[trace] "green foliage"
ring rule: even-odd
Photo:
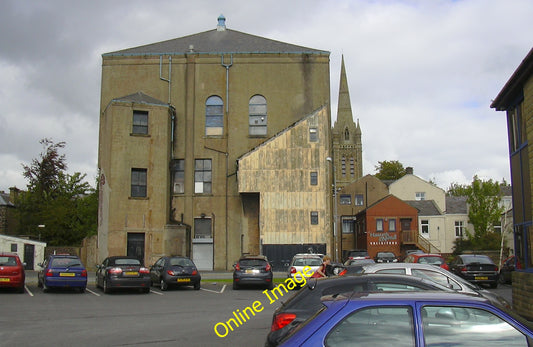
[[[454,182],[447,191],[447,195],[452,196],[466,196],[467,199],[469,223],[473,225],[474,231],[466,230],[467,238],[456,241],[455,252],[458,253],[463,250],[467,249],[474,250],[490,250],[499,249],[501,245],[501,235],[494,232],[494,225],[499,224],[501,220],[501,216],[504,211],[504,207],[500,206],[501,198],[501,184],[492,180],[484,181],[475,176],[472,181],[471,185],[460,185]]]
[[[376,172],[375,177],[381,180],[396,180],[402,177],[406,174],[406,170],[403,165],[403,164],[398,161],[395,160],[391,161],[381,161],[375,166]]]
[[[31,165],[27,166],[23,165],[24,175],[29,181],[26,192],[21,193],[16,201],[17,211],[19,219],[19,234],[29,235],[46,242],[51,246],[78,246],[85,237],[96,233],[97,225],[98,192],[84,181],[86,175],[77,172],[72,175],[66,173],[66,163],[65,156],[59,154],[59,149],[64,148],[64,142],[54,143],[47,138],[40,141],[44,148],[39,159],[33,159]]]

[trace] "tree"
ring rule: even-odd
[[[375,177],[381,180],[396,180],[402,177],[406,174],[406,170],[403,165],[398,161],[395,160],[391,161],[381,161],[375,166],[376,172]]]
[[[97,191],[84,181],[86,175],[78,172],[71,175],[66,173],[67,166],[65,156],[59,153],[60,149],[64,148],[65,142],[54,143],[51,139],[40,140],[43,150],[38,159],[33,159],[30,165],[23,165],[24,177],[28,179],[27,191],[20,194],[16,203],[19,220],[19,233],[37,237],[52,246],[78,246],[83,238],[92,234],[96,233],[97,223]],[[38,225],[44,225],[44,228],[39,228]]]
[[[473,225],[474,231],[466,230],[467,240],[459,240],[456,244],[456,253],[466,249],[479,250],[496,249],[500,249],[501,237],[500,233],[494,233],[494,225],[500,223],[504,207],[500,205],[501,199],[501,184],[492,180],[484,181],[475,176],[474,177],[471,185],[461,185],[454,183],[448,188],[447,195],[452,196],[467,196],[468,212],[469,223]]]

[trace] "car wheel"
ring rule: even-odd
[[[499,283],[501,284],[505,284],[506,282],[505,277],[501,274],[500,273],[498,280]]]
[[[85,293],[86,288],[85,287],[81,287],[80,286],[79,291],[81,294]]]
[[[148,294],[150,291],[150,287],[146,287],[148,288],[143,288],[142,291],[143,293]]]
[[[200,282],[198,282],[194,284],[194,288],[195,290],[199,290],[201,286]]]
[[[107,281],[105,278],[103,281],[103,289],[104,293],[108,294],[109,292],[110,294],[110,287],[109,289]]]
[[[497,288],[498,284],[498,282],[496,281],[491,283],[490,284],[490,288],[495,289]]]
[[[42,288],[42,282],[38,280],[38,288]]]
[[[49,291],[49,287],[43,282],[42,284],[42,288],[43,292],[47,292]]]
[[[168,288],[168,284],[163,280],[165,279],[161,279],[160,282],[160,288],[162,291],[166,291]]]
[[[271,290],[274,288],[274,284],[272,280],[268,285],[267,287],[270,291]]]
[[[234,281],[233,284],[232,288],[234,289],[232,290],[238,290],[239,288],[238,284]]]
[[[17,292],[23,294],[21,293],[25,293],[25,289],[24,285],[20,287],[21,288],[18,288]]]

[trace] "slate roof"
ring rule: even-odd
[[[409,200],[404,202],[415,208],[419,210],[419,215],[424,216],[435,216],[442,215],[441,211],[439,209],[434,201],[435,200]]]
[[[10,194],[7,194],[2,192],[1,194],[0,192],[0,206],[7,206],[14,207],[14,205],[10,200]]]
[[[455,196],[446,196],[446,202],[445,200],[446,208],[446,213],[449,214],[467,214],[467,197],[463,196],[459,197]]]
[[[197,54],[230,53],[258,53],[321,54],[329,55],[330,52],[291,44],[265,38],[233,30],[227,29],[221,31],[216,29],[187,36],[150,44],[103,54],[103,56],[152,55],[179,55],[191,52],[191,46],[193,52]]]
[[[115,102],[136,103],[143,104],[159,105],[168,106],[168,103],[166,103],[150,96],[142,92],[139,92],[132,94],[122,97],[114,99],[112,100]]]

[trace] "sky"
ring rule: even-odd
[[[0,6],[0,190],[8,191],[10,187],[27,189],[22,166],[39,157],[43,149],[39,141],[44,138],[67,143],[61,153],[65,154],[69,173],[82,172],[93,187],[97,173],[98,131],[102,54],[215,29],[219,14],[226,16],[226,28],[267,38],[330,52],[330,70],[332,125],[336,118],[341,59],[344,55],[354,121],[359,121],[362,130],[363,174],[375,174],[377,162],[396,160],[414,169],[414,174],[425,180],[432,181],[445,190],[453,183],[469,184],[476,174],[480,179],[511,182],[505,114],[490,108],[490,104],[533,46],[533,0],[296,0],[270,1],[214,0],[182,1],[95,0],[89,1],[55,0],[40,1],[2,0]]]

